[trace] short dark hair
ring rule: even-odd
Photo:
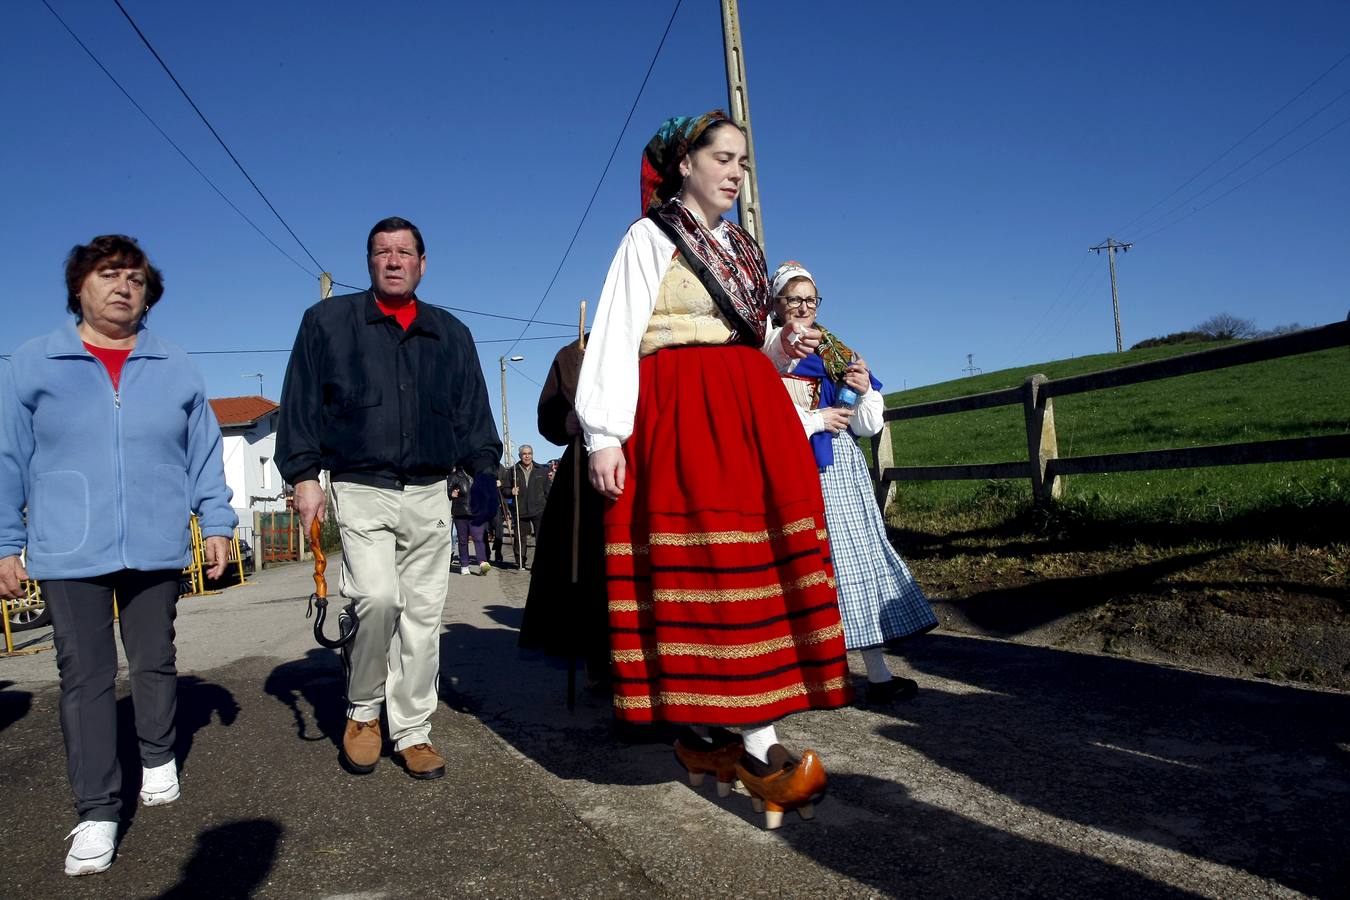
[[[410,231],[415,240],[419,256],[425,256],[425,246],[419,230],[414,224],[403,218],[394,216],[386,218],[376,223],[369,232],[367,243],[367,256],[369,257],[373,250],[373,240],[376,235],[382,233],[391,233],[401,231]]]
[[[79,298],[79,293],[83,283],[90,273],[101,268],[143,268],[146,274],[146,312],[162,298],[164,287],[161,272],[151,264],[135,239],[125,235],[113,234],[96,236],[87,244],[77,244],[71,250],[66,260],[65,271],[68,311],[82,320],[82,309]]]

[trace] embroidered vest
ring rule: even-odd
[[[640,344],[639,355],[645,357],[663,348],[692,345],[721,345],[735,341],[735,331],[702,284],[687,264],[682,254],[677,253],[659,287],[653,312]]]

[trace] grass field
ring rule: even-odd
[[[1350,431],[1350,348],[1336,349],[1056,399],[1055,414],[1059,453],[1065,456],[1206,445]],[[1295,525],[1340,526],[1342,535],[1349,534],[1350,490],[1350,459],[1298,463],[1250,465],[1083,476],[1067,479],[1059,514],[1103,520],[1156,521],[1176,524],[1229,522],[1278,513]],[[895,465],[925,465],[1025,460],[1027,451],[1021,405],[893,423],[892,432]],[[1005,518],[1030,506],[1028,481],[900,482],[890,519],[903,527],[936,515],[976,520]],[[886,395],[887,407],[939,400],[1020,385],[1031,373],[1056,378],[1155,360],[1198,349],[1193,344],[1068,359],[990,373]]]

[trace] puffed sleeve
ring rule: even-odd
[[[590,452],[621,445],[632,433],[638,394],[638,357],[641,340],[649,322],[659,287],[673,259],[674,245],[648,218],[637,221],[627,232],[611,264],[601,296],[579,376],[575,407],[585,435],[586,449]]]
[[[873,388],[863,394],[856,408],[849,425],[850,431],[859,436],[871,436],[879,433],[884,426],[884,400],[879,389]]]

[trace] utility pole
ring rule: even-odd
[[[512,446],[509,434],[509,418],[507,400],[506,375],[506,367],[508,360],[514,362],[524,360],[523,356],[517,355],[508,357],[504,355],[499,357],[501,380],[501,396],[503,420],[503,440],[505,465],[511,465],[512,455]]]
[[[973,353],[967,353],[967,366],[962,369],[969,377],[982,372],[981,368],[974,366],[973,361]]]
[[[326,272],[322,272],[319,277],[321,292],[321,299],[327,299],[331,298],[333,281],[331,274]]]
[[[754,144],[745,72],[744,55],[736,0],[721,0],[727,78],[729,113],[732,119],[745,130],[747,141],[748,168],[738,196],[738,211],[741,226],[752,235],[763,249],[765,243],[757,179]]]
[[[1122,352],[1123,348],[1120,321],[1115,264],[1114,258],[1116,249],[1126,252],[1132,247],[1132,243],[1115,242],[1112,237],[1108,237],[1105,243],[1089,248],[1100,256],[1101,250],[1106,250],[1108,257],[1115,330],[1116,352]]]

